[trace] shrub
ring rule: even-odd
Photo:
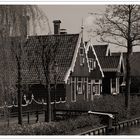
[[[99,118],[93,116],[87,115],[85,116],[81,116],[74,119],[70,119],[65,121],[56,122],[46,123],[38,123],[30,125],[22,125],[24,126],[16,125],[12,126],[7,130],[5,130],[4,134],[9,135],[65,135],[70,134],[75,130],[88,126],[94,126],[94,127],[100,124]]]
[[[80,101],[73,103],[66,104],[65,108],[70,109],[85,110],[99,111],[114,112],[118,112],[119,114],[119,118],[117,119],[121,120],[126,118],[126,113],[124,101],[124,96],[122,95],[112,96],[114,95],[107,95],[105,96],[101,96],[97,98],[95,97],[93,101]]]

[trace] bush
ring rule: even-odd
[[[126,113],[124,101],[124,96],[122,95],[112,96],[114,95],[107,95],[105,96],[100,96],[97,98],[95,97],[93,101],[80,101],[73,103],[66,104],[65,108],[70,109],[84,110],[99,111],[114,112],[118,112],[119,114],[119,118],[117,119],[122,120],[126,118]]]
[[[131,116],[139,116],[140,114],[140,96],[132,96],[131,100],[130,101],[130,112]]]
[[[80,128],[82,128],[88,126],[94,126],[94,127],[100,124],[99,118],[93,116],[87,115],[85,116],[81,116],[74,119],[70,119],[65,121],[56,122],[46,123],[38,123],[30,125],[22,125],[24,126],[17,125],[11,126],[13,127],[8,128],[8,130],[5,130],[4,135],[65,135],[72,134],[72,132]]]

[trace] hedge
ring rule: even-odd
[[[55,122],[45,123],[43,122],[30,125],[24,125],[22,126],[18,125],[14,125],[10,127],[3,132],[4,135],[66,135],[73,134],[74,131],[82,128],[92,126],[92,127],[96,127],[100,125],[100,119],[92,115],[83,115],[85,116],[80,116],[74,119],[64,120],[66,121]]]

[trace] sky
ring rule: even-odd
[[[53,20],[61,20],[61,28],[67,29],[67,33],[79,33],[81,30],[82,22],[83,20],[84,28],[84,39],[87,40],[88,40],[88,36],[87,31],[90,27],[91,28],[94,30],[95,26],[96,15],[92,15],[89,13],[95,13],[100,14],[104,13],[107,5],[40,5],[39,7],[42,9],[48,18],[48,22],[52,33],[53,33]],[[109,45],[113,52],[114,51],[121,51],[125,49],[123,48],[118,48],[118,46],[116,47],[113,45],[109,44]],[[93,39],[93,44],[103,44],[96,40],[96,38]],[[43,29],[44,34],[49,31],[48,27],[47,27]],[[135,51],[140,51],[140,47],[135,49],[133,50]],[[47,26],[49,25],[44,25]],[[48,30],[45,30],[46,29]]]
[[[45,6],[40,6],[40,7],[46,14],[49,20],[50,25],[53,32],[53,23],[52,25],[53,20],[58,19],[62,21],[61,26],[62,28],[66,28],[69,34],[70,33],[76,33],[80,32],[82,23],[82,19],[84,20],[90,15],[89,13],[93,12],[93,13],[97,12],[98,13],[103,12],[101,11],[105,10],[105,6],[91,5],[93,6],[87,5],[82,6],[74,5],[53,5],[47,6],[43,5]]]

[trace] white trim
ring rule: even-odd
[[[104,74],[99,61],[95,51],[93,46],[92,44],[92,48],[97,61],[99,67],[102,74],[102,77],[104,77]]]
[[[108,56],[108,55],[109,50],[111,55],[110,47],[109,49],[109,44],[105,44],[107,45],[106,56]]]
[[[94,63],[94,59],[92,58],[88,58],[88,62],[90,69],[91,70],[95,69],[93,68],[94,66],[93,61]],[[91,63],[91,64],[90,65],[90,63]]]
[[[86,83],[86,87],[87,85],[86,90],[86,98],[87,102],[89,99],[88,90],[88,77],[85,77],[87,80],[86,82],[85,79],[84,80],[84,85]]]
[[[120,62],[121,60],[120,64],[121,62],[120,67],[120,72],[121,70],[121,66],[122,64],[123,70],[124,74],[125,73],[125,69],[124,60],[123,53],[121,53],[120,58]]]
[[[112,95],[112,77],[110,80],[110,91]]]
[[[89,71],[90,72],[91,72],[90,65],[89,67],[88,57],[85,44],[84,42],[85,55],[86,55],[87,63]],[[88,44],[88,43],[87,42],[87,44]]]
[[[67,82],[67,80],[69,76],[71,71],[73,72],[76,60],[78,53],[78,52],[80,45],[82,34],[82,32],[80,32],[78,40],[76,46],[74,54],[71,65],[66,74],[64,80],[66,84]]]
[[[121,68],[122,60],[122,52],[120,56],[119,64],[117,68],[118,70],[116,71],[120,72]]]
[[[77,81],[76,77],[71,77],[70,80],[71,85],[70,83],[71,93],[71,103],[72,102],[76,102],[76,94],[77,88],[76,81]],[[72,89],[72,84],[74,84],[74,93],[72,93],[73,92]],[[72,98],[73,95],[72,94],[74,94],[74,101]],[[74,78],[74,81],[72,81],[72,78]]]
[[[120,78],[116,77],[116,91],[118,94],[120,90],[119,85],[119,79]]]
[[[92,46],[91,41],[90,39],[87,43],[86,52],[87,53],[89,49],[90,45],[92,48],[93,52],[95,56],[95,60],[96,59],[100,70],[103,78],[104,76],[104,74],[102,69],[98,58],[94,49],[93,44]]]

